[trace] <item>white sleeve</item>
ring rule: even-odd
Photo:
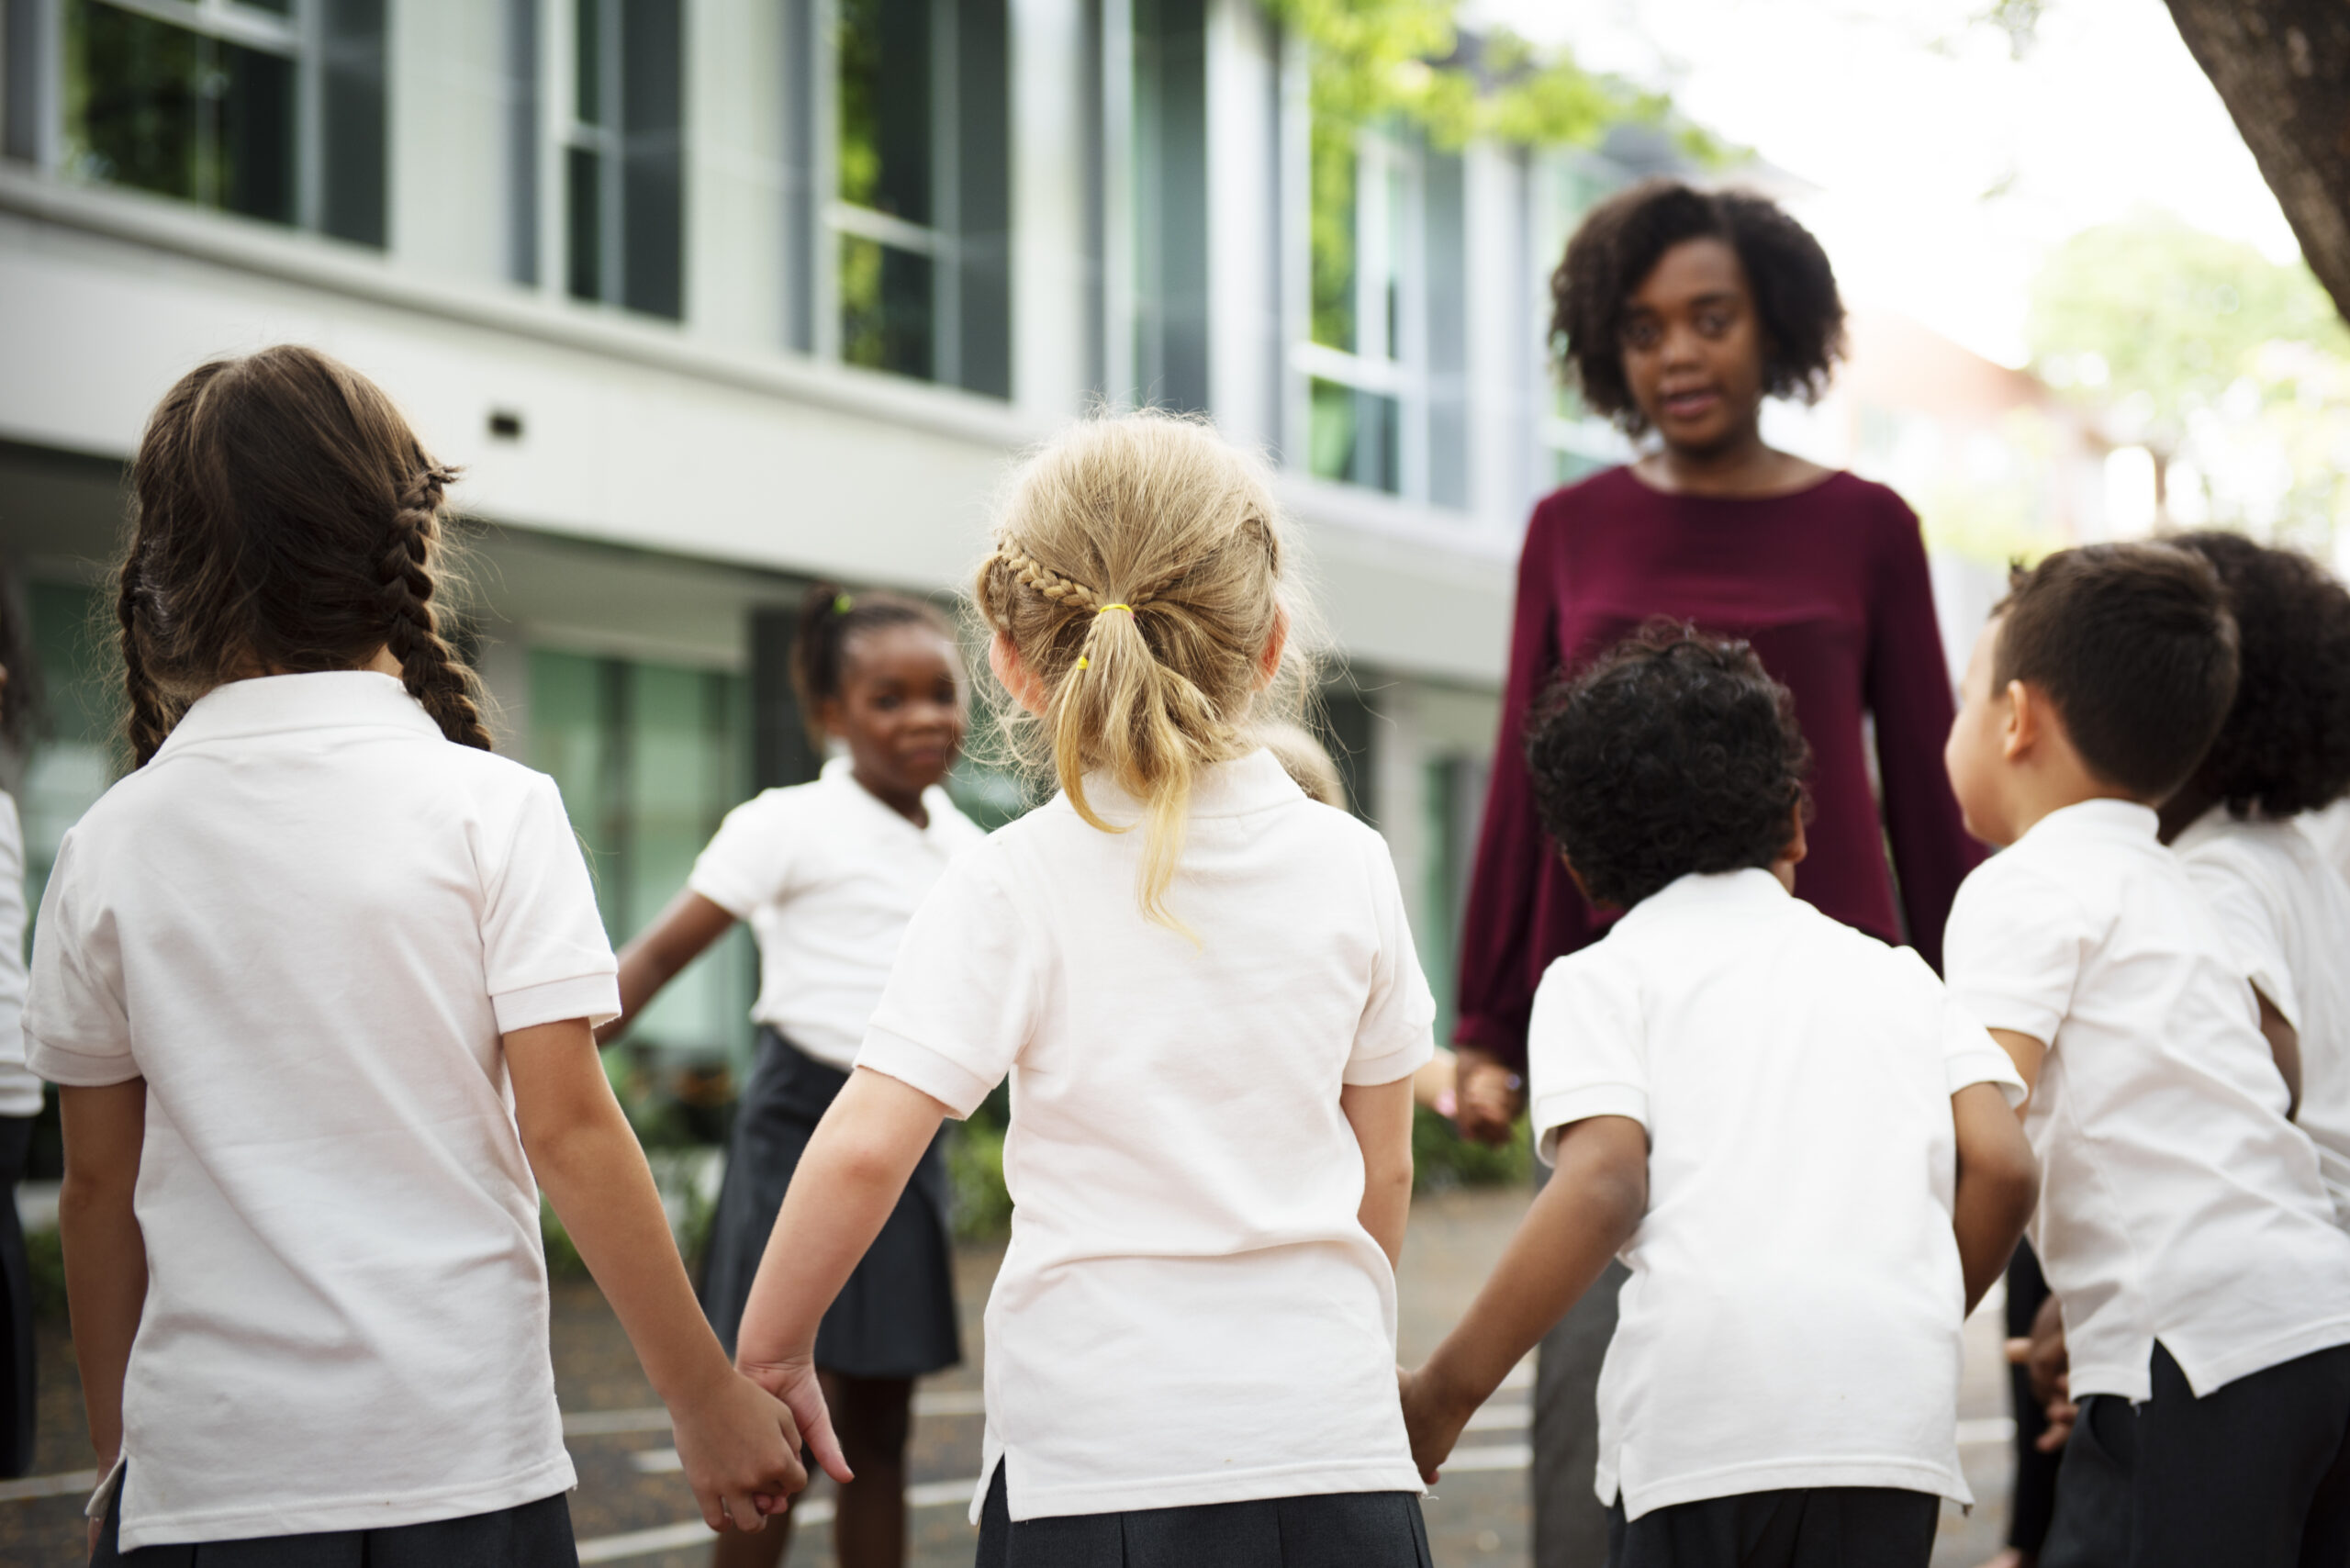
[[[1977,1083],[1997,1084],[2011,1108],[2022,1103],[2028,1091],[2010,1058],[1949,991],[1913,948],[1903,947],[1891,950],[1902,966],[1919,1006],[1934,1021],[1935,1040],[1944,1069],[1947,1092],[1953,1095]]]
[[[955,859],[917,910],[901,940],[890,976],[855,1063],[898,1080],[946,1104],[957,1119],[968,1116],[1009,1071],[1027,1045],[1039,1012],[1036,956],[1016,908],[981,863],[985,856],[968,853]]]
[[[13,798],[0,791],[0,1072],[10,1067],[22,1067],[26,1058],[21,1024],[28,980],[24,948],[27,910],[24,896],[25,865],[20,821]]]
[[[789,811],[779,792],[766,792],[732,809],[695,863],[688,882],[688,889],[717,904],[738,920],[748,920],[758,908],[784,895],[794,863],[789,826]]]
[[[38,922],[23,1021],[28,1066],[48,1081],[76,1087],[101,1087],[128,1081],[142,1075],[134,1057],[126,1004],[119,939],[112,911],[97,906],[81,882],[74,832],[68,831],[51,871]]]
[[[599,915],[586,863],[553,778],[534,776],[487,894],[482,928],[486,978],[500,1034],[578,1017],[598,1025],[619,1014],[617,964]]]
[[[2277,912],[2269,908],[2245,868],[2228,856],[2193,854],[2181,857],[2188,877],[2221,929],[2234,966],[2297,1031],[2301,1027],[2298,991],[2283,949]]]
[[[1436,1011],[1434,997],[1419,962],[1393,862],[1383,840],[1372,839],[1370,893],[1377,923],[1379,946],[1371,987],[1341,1081],[1349,1086],[1375,1086],[1410,1077],[1434,1055],[1433,1025]]]
[[[1538,1154],[1546,1164],[1554,1162],[1558,1131],[1572,1124],[1598,1115],[1619,1115],[1651,1126],[1645,1034],[1635,978],[1594,946],[1552,962],[1538,989],[1530,1014],[1528,1036],[1530,1120]]]
[[[1944,964],[1949,991],[1967,1014],[1986,1029],[2009,1029],[2053,1048],[2059,1025],[2071,1009],[2074,990],[2093,938],[2086,912],[2064,888],[2045,878],[2020,873],[1995,857],[1968,876],[1953,902],[1944,933]]]

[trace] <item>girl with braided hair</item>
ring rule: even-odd
[[[584,864],[553,780],[492,755],[466,672],[440,633],[435,608],[442,493],[450,478],[371,382],[314,351],[284,346],[192,371],[156,409],[133,466],[136,508],[118,596],[132,767],[65,836],[42,902],[23,1026],[33,1070],[61,1086],[67,1166],[61,1209],[73,1327],[102,1485],[91,1506],[95,1562],[258,1564],[576,1562],[565,1493],[576,1484],[555,1404],[538,1209],[543,1186],[611,1303],[674,1420],[687,1474],[711,1528],[755,1530],[805,1479],[789,1412],[733,1370],[698,1310],[643,1158],[600,1069],[590,1026],[619,1011],[614,967]]]
[[[722,1341],[731,1348],[776,1215],[812,1134],[845,1084],[909,921],[954,857],[983,838],[941,787],[959,754],[966,725],[966,675],[951,626],[933,606],[902,595],[816,584],[806,594],[792,650],[791,679],[812,743],[835,754],[813,782],[766,790],[729,812],[677,896],[620,955],[621,1016],[599,1033],[615,1038],[677,973],[742,921],[750,924],[760,950],[759,1048],[734,1121],[702,1284],[703,1305]],[[935,1138],[821,1326],[813,1351],[854,1480],[841,1487],[833,1540],[842,1568],[897,1568],[905,1557],[905,1473],[913,1381],[960,1361],[943,1149]],[[715,1568],[773,1568],[788,1546],[789,1516],[772,1531],[718,1541]]]
[[[1427,1568],[1429,1557],[1394,1375],[1394,1276],[1411,1186],[1412,1073],[1431,1056],[1433,1010],[1384,842],[1355,818],[1308,801],[1257,734],[1309,689],[1297,578],[1263,471],[1203,423],[1147,412],[1080,423],[1020,473],[975,587],[1012,742],[1060,785],[1060,795],[955,861],[913,918],[848,1081],[801,1159],[744,1311],[736,1361],[787,1400],[828,1470],[841,1463],[816,1367],[823,1314],[946,1116],[964,1117],[1008,1075],[1013,1106],[1003,1167],[1014,1206],[1012,1239],[987,1312],[984,1473],[971,1507],[982,1568],[1112,1568],[1125,1562]]]

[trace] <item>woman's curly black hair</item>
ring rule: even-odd
[[[1636,437],[1649,428],[1624,376],[1620,340],[1628,301],[1670,248],[1687,241],[1710,237],[1729,243],[1740,261],[1762,327],[1764,393],[1812,401],[1821,394],[1845,347],[1845,312],[1830,263],[1814,235],[1766,197],[1745,192],[1705,193],[1672,179],[1653,178],[1630,186],[1594,207],[1573,235],[1552,278],[1551,344],[1563,371],[1572,369],[1586,405]]]
[[[2291,550],[2264,546],[2238,534],[2209,531],[2176,536],[2172,541],[2208,559],[2226,588],[2238,626],[2240,671],[2233,704],[2192,781],[2221,800],[2239,820],[2254,812],[2277,819],[2323,808],[2350,791],[2350,589],[2310,558]]]
[[[1627,910],[1684,875],[1769,867],[1787,847],[1791,812],[1810,807],[1805,781],[1811,753],[1794,718],[1792,695],[1769,677],[1746,644],[1706,635],[1688,626],[1657,621],[1551,689],[1528,728],[1526,749],[1537,806],[1546,830],[1570,861],[1588,895],[1598,903]]]

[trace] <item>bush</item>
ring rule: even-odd
[[[1510,1142],[1496,1148],[1464,1140],[1449,1120],[1423,1106],[1416,1106],[1413,1137],[1415,1193],[1441,1192],[1462,1186],[1524,1185],[1531,1180],[1532,1150],[1528,1122],[1522,1116],[1514,1126]]]
[[[1001,1086],[965,1121],[950,1129],[945,1151],[949,1188],[951,1226],[957,1240],[980,1242],[1000,1239],[1009,1233],[1013,1204],[1002,1174],[1003,1144],[1009,1118],[1008,1091]]]

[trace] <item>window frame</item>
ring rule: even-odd
[[[1552,311],[1550,281],[1569,237],[1592,207],[1624,183],[1624,175],[1588,154],[1571,151],[1541,153],[1529,160],[1528,243],[1531,308],[1544,333],[1542,350],[1534,359],[1528,405],[1531,414],[1531,478],[1536,495],[1543,495],[1600,469],[1630,460],[1633,445],[1611,420],[1584,409],[1570,383],[1562,381],[1548,331]]]
[[[32,61],[7,62],[11,155],[28,158],[44,174],[94,191],[128,191],[222,217],[329,238],[373,250],[390,251],[389,127],[385,135],[380,243],[339,234],[326,228],[328,28],[325,0],[290,0],[285,16],[241,0],[14,0],[9,8],[9,43],[32,46]],[[73,166],[66,106],[65,60],[66,5],[76,3],[98,6],[293,62],[295,101],[292,152],[294,211],[288,223],[225,207],[218,192],[181,196],[89,176]],[[22,146],[14,131],[20,112],[28,115],[32,146]],[[386,47],[382,86],[388,122],[390,60]],[[21,93],[35,100],[28,111],[21,111],[13,101]]]

